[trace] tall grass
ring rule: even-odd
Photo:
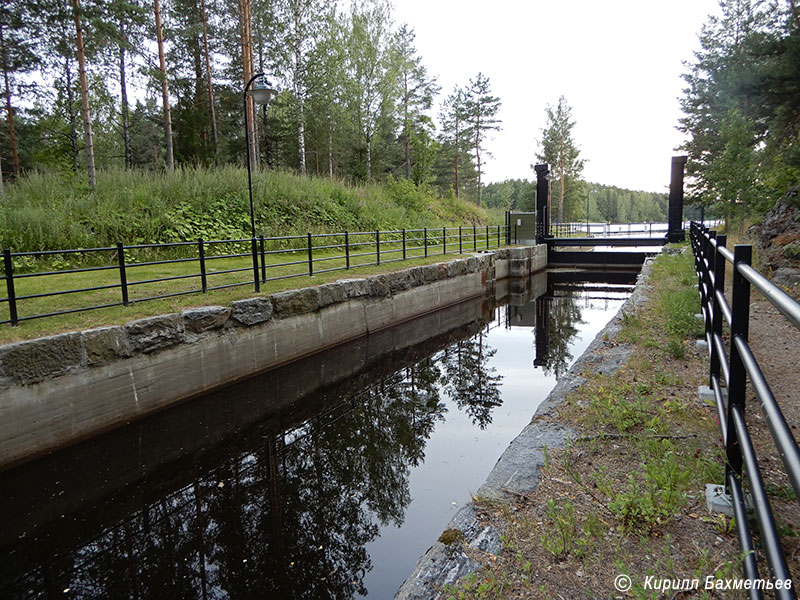
[[[214,169],[184,168],[165,173],[113,170],[98,172],[96,191],[89,191],[81,177],[48,173],[32,173],[8,187],[0,205],[0,246],[16,252],[109,246],[120,242],[128,244],[250,237],[247,173],[244,168],[226,166]],[[433,227],[445,225],[484,224],[490,222],[487,213],[473,204],[453,198],[441,198],[404,180],[390,180],[384,185],[370,184],[351,186],[327,178],[301,177],[286,173],[265,171],[252,174],[257,235],[272,236],[322,232]]]

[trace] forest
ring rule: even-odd
[[[567,220],[599,222],[614,223],[641,222],[665,222],[667,218],[668,194],[631,190],[591,182],[579,181],[575,186],[565,213]],[[525,179],[515,179],[486,185],[483,194],[486,208],[531,212],[535,211],[535,202],[536,182]]]
[[[533,208],[533,185],[524,179],[485,184],[486,142],[500,130],[501,99],[492,93],[490,77],[481,73],[444,92],[416,48],[413,26],[395,22],[388,0],[178,0],[9,0],[0,7],[0,60],[4,118],[0,127],[0,180],[8,190],[0,207],[5,243],[19,249],[47,249],[58,238],[69,247],[90,242],[95,231],[107,231],[95,243],[116,239],[158,241],[178,239],[164,219],[201,210],[235,224],[240,213],[248,151],[254,174],[258,228],[265,236],[290,226],[292,231],[353,227],[397,227],[444,222],[501,222],[500,211]],[[730,218],[759,216],[800,179],[800,20],[795,0],[722,0],[720,17],[710,17],[699,36],[701,48],[686,66],[680,128],[688,140],[680,150],[689,154],[686,202]],[[551,210],[554,221],[664,221],[666,196],[586,182],[570,106],[562,95],[547,111],[539,140],[531,140],[532,161],[551,165]],[[255,73],[278,93],[267,106],[243,105],[243,90]],[[229,231],[201,230],[206,236],[247,234],[246,222]],[[311,191],[268,198],[259,191],[296,188]],[[64,235],[65,220],[76,220],[77,234]],[[357,205],[366,196],[369,206],[354,213],[344,207]],[[304,177],[331,180],[331,185],[310,182]],[[163,227],[133,227],[153,220]]]
[[[761,2],[753,0],[725,0],[720,3],[721,16],[709,18],[700,35],[700,49],[687,67],[684,77],[686,85],[681,102],[684,115],[679,128],[688,139],[682,150],[689,154],[687,195],[694,202],[715,209],[727,218],[740,221],[761,215],[800,181],[800,33],[800,13],[796,0]]]
[[[246,152],[243,94],[246,83],[257,73],[266,73],[265,83],[279,92],[263,110],[247,101],[252,166],[339,178],[346,181],[385,181],[389,176],[431,186],[441,194],[467,195],[479,203],[486,136],[500,127],[496,117],[501,101],[491,93],[490,78],[480,73],[454,90],[442,101],[438,131],[433,124],[433,102],[440,89],[415,48],[415,32],[409,25],[394,23],[391,5],[384,0],[358,0],[345,9],[333,0],[11,0],[0,7],[0,44],[6,119],[0,135],[0,156],[5,177],[13,179],[32,169],[78,174],[94,189],[97,170],[122,169],[170,170],[180,167],[244,165]]]

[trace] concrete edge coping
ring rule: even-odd
[[[217,336],[230,329],[261,326],[273,319],[282,319],[314,312],[332,304],[356,298],[386,298],[402,291],[437,281],[484,270],[489,271],[494,265],[496,255],[508,256],[509,248],[493,251],[468,252],[441,262],[358,278],[348,278],[313,286],[276,292],[268,296],[258,296],[232,301],[229,306],[203,306],[185,309],[178,313],[163,314],[130,321],[122,325],[107,326],[10,343],[0,346],[0,390],[33,384],[72,372],[80,371],[139,355],[150,355],[183,343],[199,343],[206,336]]]
[[[479,498],[504,500],[519,494],[529,493],[537,487],[545,461],[545,448],[563,448],[569,439],[577,436],[575,431],[563,425],[541,420],[542,416],[550,414],[563,403],[566,397],[587,381],[580,374],[585,371],[607,374],[614,373],[628,360],[634,350],[628,345],[613,343],[622,328],[623,317],[647,301],[646,289],[653,259],[648,257],[643,265],[633,292],[630,296],[538,407],[529,423],[506,449],[475,495]],[[426,600],[440,598],[443,585],[453,584],[460,578],[479,569],[481,565],[466,552],[467,548],[494,555],[501,551],[501,532],[492,526],[480,523],[474,500],[459,509],[445,529],[458,529],[465,535],[461,543],[448,545],[436,541],[417,562],[413,571],[395,594],[395,600]]]

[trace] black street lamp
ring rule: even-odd
[[[254,207],[252,186],[250,141],[249,122],[247,106],[247,97],[252,97],[254,102],[259,105],[266,105],[277,94],[276,90],[269,87],[269,82],[264,79],[264,73],[257,73],[246,84],[243,95],[247,157],[248,185],[251,228],[251,247],[253,260],[254,278],[255,288],[256,292],[260,291],[260,287],[258,273],[258,263],[256,245],[256,239],[254,215]]]

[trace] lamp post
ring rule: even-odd
[[[247,103],[248,95],[257,105],[266,105],[278,93],[273,89],[269,87],[269,82],[264,80],[264,73],[256,73],[246,84],[243,95],[243,100],[245,120],[245,128],[247,152],[247,161],[248,183],[251,230],[251,246],[253,263],[255,292],[260,291],[260,286],[258,272],[258,260],[257,255],[252,184],[249,113]]]

